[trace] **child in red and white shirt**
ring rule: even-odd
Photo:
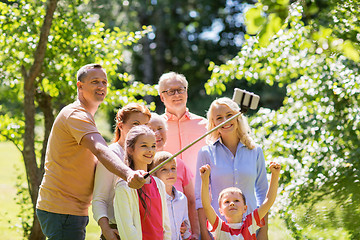
[[[243,239],[248,240],[256,240],[256,230],[263,226],[265,222],[263,218],[266,215],[276,199],[278,185],[278,181],[281,167],[279,163],[271,162],[270,165],[271,175],[270,186],[268,190],[266,198],[259,208],[254,210],[251,214],[247,215],[245,220],[243,220],[243,214],[247,211],[246,200],[240,189],[235,187],[225,188],[219,195],[219,213],[224,216],[227,222],[225,222],[218,217],[210,202],[209,189],[209,178],[211,170],[210,165],[205,165],[200,168],[200,173],[202,182],[201,189],[201,198],[204,211],[207,218],[212,227],[211,231],[216,239],[227,240],[239,240]]]

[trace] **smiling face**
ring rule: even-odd
[[[166,142],[167,138],[167,131],[165,122],[166,121],[161,119],[161,116],[152,117],[154,116],[152,116],[149,122],[149,127],[155,132],[156,140],[156,149],[157,151],[161,151]]]
[[[92,68],[94,69],[89,69],[86,74],[82,79],[82,80],[77,82],[78,92],[79,90],[79,96],[81,96],[87,103],[92,104],[100,104],[104,99],[107,93],[107,83],[108,85],[107,77],[105,71],[101,68]]]
[[[161,168],[156,172],[156,177],[157,177],[163,181],[166,186],[173,186],[175,183],[177,179],[177,172],[176,163],[175,159],[174,159],[167,163]]]
[[[243,214],[247,211],[247,207],[244,202],[242,195],[238,192],[234,192],[230,192],[224,193],[220,201],[219,206],[219,211],[221,215],[225,216],[226,219],[228,223],[237,223],[242,221]]]
[[[161,87],[160,98],[169,112],[173,114],[182,113],[186,111],[187,96],[187,89],[180,94],[179,91],[181,92],[181,89],[183,89],[187,86],[184,86],[183,82],[176,78],[177,77],[173,77],[163,82]],[[166,91],[170,92],[174,90],[177,90],[174,95],[169,96],[167,93],[162,91]]]
[[[149,116],[146,115],[141,112],[131,112],[125,122],[119,122],[118,124],[119,128],[121,131],[121,138],[124,139],[125,139],[127,134],[132,127],[142,125],[146,125],[149,121]]]
[[[144,134],[140,136],[139,136],[135,144],[134,145],[133,149],[129,149],[132,156],[134,162],[134,166],[136,170],[147,170],[147,165],[151,163],[155,154],[156,149],[156,145],[155,138],[154,134]]]
[[[211,121],[213,121],[214,125],[217,126],[222,123],[236,114],[231,108],[226,105],[222,104],[218,104],[213,107]],[[234,119],[233,120],[226,124],[220,128],[218,130],[221,136],[228,134],[236,134],[237,125],[237,121],[238,120]]]

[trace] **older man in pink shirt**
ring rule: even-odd
[[[159,80],[159,95],[166,108],[165,113],[162,115],[167,122],[168,127],[167,134],[167,139],[164,150],[174,154],[201,136],[207,131],[206,128],[207,120],[202,117],[189,112],[189,111],[186,107],[188,95],[187,96],[188,83],[185,77],[181,74],[170,72],[162,75]],[[178,156],[185,164],[192,174],[191,178],[196,175],[197,155],[202,146],[206,145],[205,139],[203,139],[191,147]],[[187,199],[188,197],[189,216],[193,233],[190,239],[194,240],[199,238],[199,228],[197,216],[195,208],[195,200],[194,193],[190,194],[188,192]],[[193,185],[194,181],[191,181],[191,185]]]
[[[169,72],[162,75],[159,80],[159,95],[166,108],[164,116],[168,125],[168,130],[167,134],[168,140],[164,146],[164,150],[174,154],[201,136],[207,131],[206,129],[207,119],[189,112],[186,106],[188,97],[187,93],[188,87],[188,83],[184,75],[173,72]],[[205,138],[201,140],[178,156],[183,160],[194,176],[198,170],[196,169],[197,155],[202,146],[206,145]]]

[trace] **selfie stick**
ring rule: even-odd
[[[236,88],[234,90],[233,100],[235,103],[239,104],[241,109],[239,113],[237,113],[233,116],[214,128],[204,134],[176,153],[165,161],[160,164],[154,168],[143,177],[146,178],[158,170],[164,165],[175,158],[177,156],[201,140],[205,137],[223,126],[239,116],[241,114],[246,112],[249,108],[254,110],[257,108],[260,98],[259,96],[253,93],[243,90]]]

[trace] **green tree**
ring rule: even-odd
[[[90,0],[92,11],[99,14],[101,20],[110,28],[117,26],[124,30],[133,31],[144,25],[153,27],[153,32],[143,39],[129,50],[132,54],[131,64],[126,70],[134,74],[136,79],[145,83],[155,84],[163,72],[174,71],[184,74],[189,82],[189,105],[191,110],[203,116],[213,97],[206,96],[203,85],[211,75],[207,68],[210,61],[220,64],[229,59],[233,58],[241,48],[245,31],[242,13],[248,4],[254,4],[253,0],[242,1],[238,0],[227,1],[223,0],[206,0],[188,1],[178,0],[146,1],[142,0],[134,1],[118,1]],[[162,104],[157,104],[157,111],[162,110]]]
[[[305,14],[303,5],[292,5],[292,8],[280,30],[274,33],[267,44],[261,43],[261,35],[247,38],[246,44],[235,58],[220,66],[211,63],[212,76],[206,85],[207,93],[222,93],[229,82],[245,79],[250,83],[264,82],[270,85],[276,83],[286,87],[287,92],[283,107],[276,111],[262,108],[249,124],[255,129],[256,137],[263,146],[268,159],[277,160],[283,164],[282,182],[283,186],[280,203],[282,203],[281,212],[288,226],[293,232],[296,239],[318,239],[318,236],[303,235],[302,229],[304,225],[299,224],[296,210],[302,206],[314,209],[315,204],[322,200],[331,199],[340,211],[340,221],[331,225],[335,228],[345,228],[351,235],[352,239],[359,239],[360,233],[358,216],[360,212],[359,174],[360,164],[360,105],[360,84],[359,65],[344,44],[341,48],[329,47],[342,37],[340,26],[334,24],[333,28],[338,30],[330,32],[319,26],[319,31],[314,30],[314,26],[303,21]],[[354,23],[360,19],[357,13],[348,13],[344,10],[353,7],[350,0],[343,6],[336,4],[330,13],[341,22],[349,22],[348,28],[350,32],[359,31]],[[317,212],[307,211],[306,215],[319,219]],[[335,209],[326,209],[330,217]],[[354,49],[355,43],[351,43],[349,49]],[[355,40],[351,37],[347,37],[350,42]],[[352,19],[342,19],[350,15]],[[317,35],[317,41],[313,41]]]
[[[17,1],[8,1],[0,3],[0,43],[0,78],[1,82],[0,93],[0,140],[7,140],[12,142],[22,154],[25,166],[29,193],[33,210],[35,209],[39,186],[43,175],[46,147],[50,131],[55,117],[62,107],[75,100],[76,94],[76,71],[83,65],[94,62],[100,63],[107,69],[110,86],[110,92],[104,107],[113,110],[120,105],[132,101],[137,101],[138,95],[155,94],[156,92],[153,87],[134,81],[128,73],[118,74],[116,70],[123,60],[123,51],[125,47],[139,40],[148,30],[126,33],[117,28],[111,31],[104,29],[104,24],[100,22],[90,14],[83,14],[79,9],[83,8],[82,1],[70,1],[55,0],[41,1],[37,0],[27,1],[19,0]],[[31,239],[44,239],[34,210],[32,216],[33,223],[23,223],[24,228],[24,237]],[[115,81],[125,82],[122,90],[116,90],[113,85]],[[35,131],[40,126],[42,131]]]
[[[311,32],[308,37],[309,40],[313,40],[317,53],[324,51],[331,52],[338,52],[355,61],[360,61],[360,48],[358,36],[359,30],[358,31],[359,9],[360,5],[359,1],[341,0],[260,0],[255,7],[249,10],[246,14],[247,33],[252,34],[258,34],[260,46],[265,46],[271,42],[271,38],[284,26],[281,25],[289,23],[287,19],[290,10],[298,6],[302,7],[301,19],[303,23],[311,28]]]

